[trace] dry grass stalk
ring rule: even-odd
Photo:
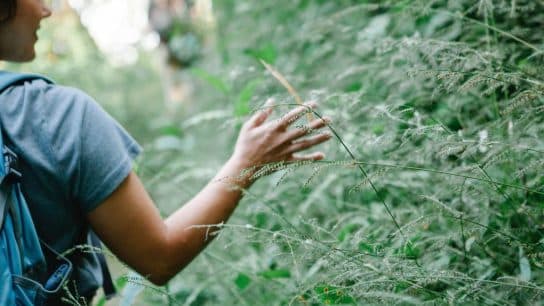
[[[264,67],[281,83],[294,98],[297,103],[301,105],[303,105],[304,104],[301,98],[298,94],[297,92],[282,74],[269,64],[264,61],[265,60],[260,60]],[[311,112],[310,111],[307,115],[307,119],[309,123],[313,120],[313,116]]]

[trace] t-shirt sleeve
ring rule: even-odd
[[[114,120],[99,104],[86,94],[76,89],[59,86],[51,86],[47,96],[48,103],[53,104],[50,108],[44,108],[48,113],[46,127],[52,136],[51,143],[51,149],[57,163],[58,170],[63,172],[67,189],[66,192],[73,201],[81,206],[81,210],[85,213],[90,212],[115,191],[128,175],[132,169],[133,159],[141,152],[141,148],[119,123]]]

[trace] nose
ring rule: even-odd
[[[50,16],[51,16],[52,12],[48,5],[46,5],[44,4],[42,8],[42,18],[46,18]]]

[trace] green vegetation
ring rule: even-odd
[[[269,97],[276,98],[278,115],[295,105],[295,101],[258,61],[263,58],[284,75],[305,100],[316,99],[320,105],[315,115],[329,115],[337,137],[321,148],[328,156],[323,162],[270,165],[256,175],[265,176],[250,189],[235,214],[209,248],[165,288],[155,288],[132,276],[119,283],[127,294],[141,293],[134,304],[194,305],[370,305],[374,304],[429,305],[539,305],[544,303],[544,172],[544,31],[544,2],[525,0],[395,1],[313,0],[242,1],[226,0],[214,2],[218,21],[216,40],[190,70],[196,85],[191,112],[174,117],[161,114],[159,103],[149,101],[162,101],[156,84],[148,84],[149,75],[158,73],[146,61],[115,74],[92,53],[81,58],[99,68],[87,69],[76,62],[50,65],[62,80],[76,80],[100,101],[121,101],[108,107],[146,147],[146,153],[138,163],[138,171],[165,216],[198,191],[230,154],[241,121]]]

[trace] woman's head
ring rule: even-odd
[[[0,0],[0,60],[20,62],[29,61],[35,58],[34,46],[37,40],[37,30],[39,29],[41,20],[51,15],[51,11],[43,0]]]

